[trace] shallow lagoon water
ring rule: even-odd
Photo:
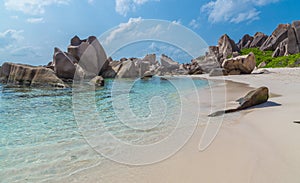
[[[22,88],[12,88],[4,85],[0,85],[0,162],[1,166],[0,179],[4,182],[32,182],[53,181],[73,174],[80,170],[99,165],[103,162],[104,157],[92,149],[85,140],[74,117],[74,108],[72,98],[72,89],[44,89]],[[140,80],[136,80],[129,93],[121,88],[114,95],[127,95],[129,98],[129,105],[133,113],[140,117],[146,117],[150,115],[149,103],[153,97],[160,97],[164,102],[166,116],[155,128],[148,130],[139,130],[133,129],[123,124],[114,111],[112,100],[112,89],[114,80],[106,80],[106,87],[98,88],[94,91],[97,113],[107,129],[115,136],[123,141],[137,145],[154,143],[166,137],[175,127],[180,114],[180,97],[175,87],[167,80],[162,80],[156,77],[146,81]],[[193,80],[197,89],[206,87],[209,83],[205,80]],[[96,124],[89,127],[92,132],[95,128]],[[123,80],[124,83],[128,82],[132,84],[133,80]],[[85,98],[79,101],[75,101],[84,104]],[[108,146],[108,151],[114,150]],[[132,121],[133,125],[139,121]],[[101,139],[105,141],[109,139]]]

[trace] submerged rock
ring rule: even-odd
[[[104,81],[103,77],[99,76],[98,76],[94,77],[94,78],[90,80],[90,83],[96,86],[104,86],[105,81]]]
[[[237,100],[237,101],[239,104],[239,106],[238,107],[234,109],[230,109],[216,112],[209,115],[207,116],[212,117],[219,116],[223,114],[228,113],[239,111],[250,107],[264,103],[268,101],[269,95],[269,89],[266,87],[260,87],[260,88],[253,90],[249,92],[243,97]]]

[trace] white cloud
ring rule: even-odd
[[[240,13],[235,17],[230,20],[230,22],[237,23],[243,22],[243,21],[247,20],[251,21],[258,20],[259,18],[259,16],[260,12],[259,12],[255,9],[251,9],[253,10],[249,10],[249,11],[244,13]]]
[[[228,22],[239,23],[245,21],[251,21],[259,19],[259,16],[260,12],[256,9],[259,7],[264,6],[268,4],[277,2],[280,0],[215,0],[209,2],[201,7],[201,11],[208,14],[208,19],[209,21],[214,23],[219,22]]]
[[[117,36],[120,36],[127,32],[129,32],[132,27],[133,26],[139,24],[142,20],[142,18],[140,17],[136,18],[130,18],[128,22],[126,23],[121,23],[118,27],[117,29],[113,30],[107,38],[106,37],[105,44],[109,44],[112,40],[116,39]]]
[[[194,29],[198,29],[200,25],[199,24],[197,21],[197,20],[194,19],[190,21],[192,22],[188,23],[190,24],[188,25]]]
[[[19,30],[9,29],[3,32],[0,32],[0,49],[2,50],[11,48],[15,47],[18,43],[24,39],[23,35],[22,37],[23,30]]]
[[[35,59],[40,60],[41,55],[37,53],[39,53],[39,49],[30,45],[26,44],[25,38],[22,35],[24,31],[20,30],[9,29],[3,32],[0,32],[0,53],[1,57],[0,64],[2,60],[3,61],[23,62],[31,61]]]
[[[179,19],[180,20],[175,20],[171,22],[174,24],[180,25],[181,24],[181,20]]]
[[[48,6],[55,4],[67,4],[71,1],[69,0],[4,0],[4,4],[6,8],[7,9],[9,10],[20,11],[26,14],[35,15],[41,14],[45,13],[45,7]]]
[[[42,18],[28,18],[26,21],[30,23],[43,23],[44,21],[45,20],[41,17]]]
[[[126,16],[128,12],[133,11],[135,11],[137,7],[138,6],[142,5],[148,2],[153,1],[159,2],[161,0],[115,0],[115,11],[121,15]]]
[[[202,50],[207,47],[207,44],[195,34],[185,27],[179,24],[174,24],[174,22],[171,22],[159,20],[150,20],[140,18],[130,18],[127,23],[122,23],[115,28],[106,32],[99,37],[99,40],[104,48],[107,54],[111,56],[120,49],[137,42],[152,41],[164,42],[170,44],[175,45],[179,48],[186,50],[192,55],[196,57],[202,54]]]

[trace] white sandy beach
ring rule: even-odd
[[[226,87],[227,95],[226,99],[228,106],[232,106],[234,100],[245,95],[250,89],[245,83],[253,87],[267,86],[272,94],[269,100],[273,104],[278,104],[278,106],[274,105],[249,109],[237,113],[227,114],[220,130],[217,136],[211,145],[204,151],[199,151],[198,147],[204,127],[199,125],[194,134],[187,144],[178,152],[170,158],[162,162],[146,166],[128,166],[112,162],[108,160],[98,166],[78,172],[60,181],[65,182],[164,182],[219,183],[295,183],[300,182],[300,125],[292,122],[296,120],[300,122],[300,100],[299,96],[300,86],[300,68],[286,68],[282,69],[268,69],[272,73],[257,75],[241,75],[224,77],[225,79],[245,84],[227,83]],[[220,97],[224,95],[221,89],[217,87],[213,89],[220,93]],[[220,77],[215,77],[212,79],[220,79]]]

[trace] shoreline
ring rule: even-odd
[[[234,105],[231,101],[244,95],[252,87],[258,87],[262,85],[269,87],[270,92],[281,96],[272,97],[268,100],[280,104],[279,106],[265,106],[253,108],[236,113],[225,115],[224,121],[219,132],[211,145],[204,151],[200,152],[198,149],[199,141],[205,127],[199,125],[188,143],[178,152],[173,156],[161,162],[152,165],[139,167],[122,165],[114,162],[109,162],[107,166],[104,165],[81,172],[61,181],[64,182],[80,182],[84,181],[95,182],[116,182],[120,181],[141,182],[227,182],[235,183],[246,182],[295,182],[299,181],[300,166],[300,160],[298,156],[300,149],[298,142],[300,140],[299,125],[293,123],[298,114],[297,107],[297,91],[300,91],[300,68],[296,68],[290,69],[285,68],[281,69],[270,69],[272,73],[259,75],[247,75],[229,76],[223,77],[227,80],[235,82],[241,82],[245,84],[231,83],[227,81],[227,101],[228,105]],[[211,79],[218,79],[218,77],[214,77]]]

